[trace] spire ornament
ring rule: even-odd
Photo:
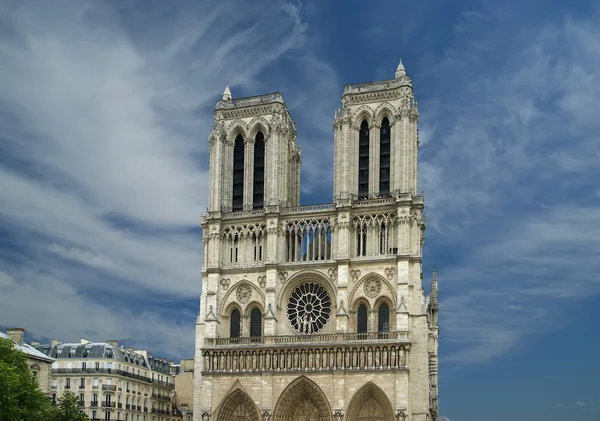
[[[395,78],[399,78],[406,75],[406,71],[403,65],[401,57],[395,73]]]
[[[222,100],[227,101],[232,100],[232,96],[228,85],[226,85],[226,87],[222,95]]]

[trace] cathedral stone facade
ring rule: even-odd
[[[425,225],[423,196],[417,193],[418,109],[411,82],[400,61],[393,79],[345,86],[340,107],[334,115],[334,190],[332,204],[300,206],[300,176],[301,152],[296,143],[296,128],[281,93],[234,99],[227,87],[214,111],[215,124],[210,135],[210,183],[208,213],[202,217],[204,257],[201,304],[196,326],[194,421],[427,421],[437,419],[437,365],[438,331],[437,278],[434,272],[430,297],[426,297],[422,285],[422,254]]]

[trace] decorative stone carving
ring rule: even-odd
[[[338,307],[337,314],[339,316],[346,316],[347,314],[344,304],[344,300],[340,300],[340,303]]]
[[[262,420],[265,421],[270,421],[271,419],[271,415],[270,411],[263,411],[262,416]]]
[[[241,284],[237,289],[236,293],[237,299],[240,303],[245,304],[249,302],[252,295],[252,289],[249,285],[245,284]]]
[[[367,279],[364,283],[364,292],[368,297],[373,298],[377,297],[380,293],[382,288],[381,282],[379,279],[373,278],[369,278],[371,279]]]
[[[337,268],[329,268],[327,272],[330,279],[330,280],[335,282],[337,279]]]
[[[231,282],[229,278],[225,278],[220,280],[220,283],[223,289],[223,290],[227,290]]]
[[[333,417],[334,421],[343,421],[343,411],[341,410],[336,410],[334,411],[334,415]]]
[[[264,289],[266,285],[266,276],[258,276],[257,281],[260,287]]]
[[[360,270],[352,270],[350,273],[350,275],[352,282],[357,282],[359,278],[361,273]]]
[[[210,412],[206,411],[203,411],[201,417],[202,417],[202,421],[210,421]]]
[[[406,304],[404,295],[401,295],[400,300],[397,311],[400,312],[408,312]]]
[[[288,276],[288,272],[284,271],[278,273],[278,279],[279,279],[281,283],[285,283],[287,280]]]
[[[391,267],[387,268],[386,268],[384,272],[385,273],[388,280],[391,281],[392,281],[396,272],[395,268]]]
[[[401,409],[396,411],[396,421],[405,421],[407,416],[406,411],[405,409]]]

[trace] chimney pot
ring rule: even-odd
[[[24,335],[25,329],[23,328],[7,328],[6,331],[7,335],[16,342],[20,345],[23,345],[24,341]]]

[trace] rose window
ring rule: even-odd
[[[297,332],[306,334],[315,333],[321,331],[329,319],[331,312],[331,300],[326,290],[321,286],[314,282],[308,282],[300,285],[293,291],[289,299],[287,311],[289,322]]]

